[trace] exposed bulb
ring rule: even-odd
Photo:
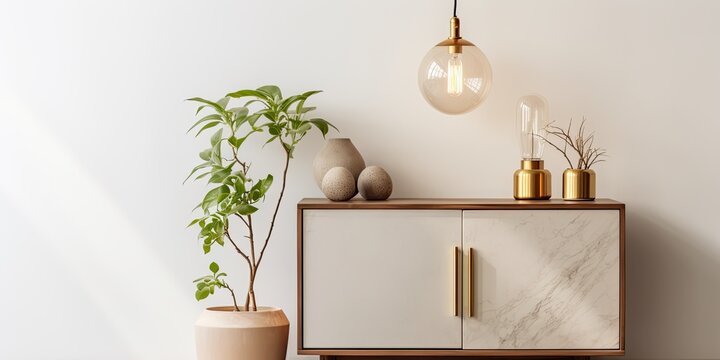
[[[546,134],[546,127],[549,121],[548,103],[541,95],[529,95],[520,98],[517,104],[517,110],[516,114],[518,130],[520,135],[520,142],[522,153],[523,160],[540,160],[542,156],[545,142],[543,139]]]
[[[460,96],[463,91],[463,66],[460,54],[455,53],[449,58],[447,67],[448,71],[447,84],[447,91],[449,95],[454,96]]]

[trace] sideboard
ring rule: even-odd
[[[625,204],[604,198],[589,202],[571,202],[559,200],[521,201],[506,199],[397,199],[385,201],[362,201],[334,202],[324,199],[304,199],[297,205],[298,259],[298,355],[320,355],[322,359],[339,359],[344,357],[463,356],[491,357],[512,356],[577,357],[623,355],[625,351]]]

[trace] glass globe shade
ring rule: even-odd
[[[519,131],[522,156],[524,160],[537,160],[541,159],[543,153],[545,141],[546,127],[549,121],[549,111],[547,102],[542,96],[536,95],[529,95],[521,97],[518,101],[516,113],[517,123],[517,130]]]
[[[430,50],[421,62],[418,72],[418,83],[421,92],[426,101],[436,109],[446,114],[462,114],[474,109],[482,103],[486,98],[492,83],[492,70],[488,60],[481,50],[476,47],[470,42],[460,39],[460,45],[447,45],[453,40],[447,40],[437,45]]]

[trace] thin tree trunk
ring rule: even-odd
[[[273,231],[276,218],[283,198],[286,185],[287,175],[289,167],[290,154],[286,149],[286,155],[285,164],[283,172],[281,191],[275,208],[268,233],[260,253],[258,260],[255,264],[256,270],[259,266],[262,260]]]

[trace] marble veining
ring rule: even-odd
[[[464,319],[464,349],[610,349],[619,347],[619,213],[614,210],[554,210],[492,211],[464,211],[464,246],[476,250],[476,317]]]

